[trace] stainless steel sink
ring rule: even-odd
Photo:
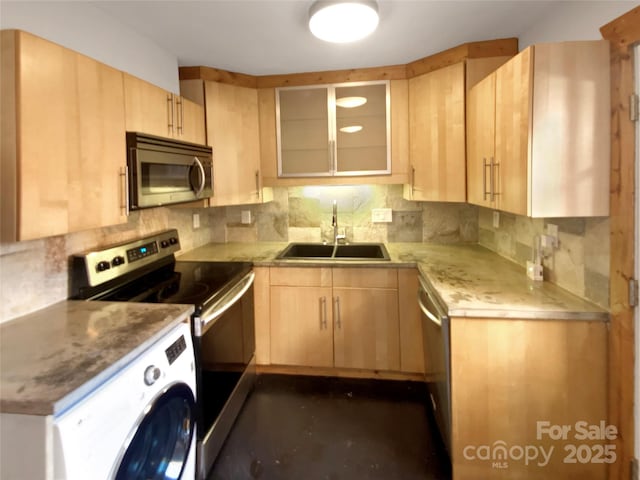
[[[386,261],[390,260],[389,255],[383,243],[362,243],[338,245],[331,245],[315,243],[291,243],[275,258],[279,259],[300,260],[363,260]]]

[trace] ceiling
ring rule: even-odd
[[[308,10],[314,0],[282,0],[126,1],[104,0],[91,3],[151,39],[165,50],[176,56],[180,66],[207,66],[254,75],[262,75],[357,68],[404,64],[470,41],[519,36],[547,13],[558,0],[473,1],[379,0],[380,25],[371,36],[353,44],[330,44],[314,38],[307,28]]]

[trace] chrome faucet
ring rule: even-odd
[[[333,229],[334,245],[338,244],[340,240],[345,240],[347,235],[338,233],[338,224],[337,205],[337,201],[334,199],[333,204],[332,225]]]

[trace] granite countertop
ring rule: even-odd
[[[192,305],[147,304],[116,302],[64,301],[0,325],[0,412],[39,415],[54,415],[64,410],[104,382],[181,322],[188,321],[193,310]]]
[[[451,317],[479,317],[595,320],[607,321],[610,316],[606,310],[549,282],[535,282],[527,278],[524,268],[479,245],[459,244],[385,243],[390,256],[390,261],[331,261],[276,260],[276,256],[289,244],[284,242],[209,244],[181,255],[177,260],[224,261],[250,261],[259,266],[337,266],[418,267]]]

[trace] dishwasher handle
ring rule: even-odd
[[[439,327],[442,327],[442,323],[443,319],[447,318],[447,314],[441,310],[432,297],[432,296],[426,283],[422,277],[418,277],[419,281],[418,302],[420,308],[423,314]]]
[[[424,315],[428,318],[439,327],[442,327],[442,320],[440,319],[429,310],[424,304],[421,298],[419,296],[418,303],[420,308]]]

